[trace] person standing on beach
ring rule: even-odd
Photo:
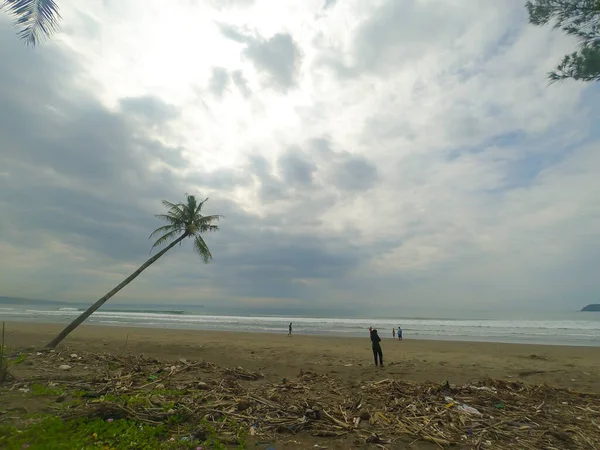
[[[403,339],[402,334],[402,329],[399,325],[397,333],[398,335],[398,339],[401,340]]]
[[[289,327],[288,337],[291,337],[292,335],[292,322],[290,322]]]
[[[372,329],[371,333],[372,349],[374,357],[375,362],[375,366],[379,366],[383,367],[383,356],[381,346],[380,344],[381,340],[376,329]]]
[[[397,337],[396,336],[396,330],[394,327],[392,330],[393,338]]]

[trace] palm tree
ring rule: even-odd
[[[201,257],[206,264],[212,259],[212,255],[206,243],[200,233],[215,231],[219,229],[214,223],[223,217],[219,215],[202,216],[201,210],[208,198],[201,202],[197,202],[195,196],[186,194],[186,202],[177,204],[166,201],[161,202],[167,209],[167,214],[157,214],[156,217],[169,223],[160,227],[153,232],[149,238],[161,235],[153,245],[152,249],[167,242],[172,241],[169,245],[149,259],[133,273],[111,291],[97,301],[71,323],[55,338],[45,348],[54,348],[70,333],[82,323],[108,300],[143,272],[147,268],[172,248],[187,238],[193,238],[193,245],[195,250]]]
[[[15,26],[19,29],[18,34],[21,39],[28,45],[35,46],[39,41],[52,35],[59,28],[59,21],[61,18],[58,7],[54,0],[4,0],[0,6],[0,9],[6,8],[9,14],[14,17]]]

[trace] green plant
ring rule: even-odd
[[[128,450],[133,448],[141,450],[166,449],[192,449],[201,443],[192,440],[184,441],[169,436],[168,428],[164,425],[149,425],[126,419],[105,420],[84,418],[71,421],[65,421],[59,417],[49,416],[43,416],[30,426],[22,430],[12,427],[0,427],[0,448],[8,450],[20,450],[24,448],[31,450],[66,450],[77,449]]]
[[[41,385],[36,383],[31,386],[31,391],[34,396],[48,396],[61,395],[64,393],[60,388],[48,386]]]
[[[550,72],[548,76],[550,83],[564,80],[569,78],[585,82],[600,81],[600,1],[596,0],[528,0],[526,4],[530,23],[537,26],[552,24],[554,28],[561,29],[567,34],[579,40],[579,47],[576,51],[564,56],[555,71]]]

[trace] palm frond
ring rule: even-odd
[[[43,39],[48,37],[58,30],[60,17],[59,10],[54,0],[4,0],[0,8],[6,8],[9,14],[15,18],[14,23],[19,30],[17,35],[28,45],[36,46]]]
[[[156,214],[155,217],[156,217],[167,222],[168,222],[174,226],[177,225],[181,225],[185,224],[185,220],[184,219],[179,217],[175,217],[169,213],[167,214]]]
[[[168,208],[168,214],[169,214],[180,219],[184,220],[186,215],[186,210],[185,205],[181,204],[174,204],[170,202],[163,200],[162,204]]]
[[[178,230],[173,230],[169,232],[160,237],[153,245],[151,249],[155,249],[154,248],[174,239],[180,235],[180,231]]]
[[[213,222],[218,221],[225,218],[221,215],[210,215],[208,216],[200,216],[200,223],[205,224],[209,224]]]
[[[212,259],[212,255],[207,245],[203,239],[200,235],[196,235],[194,239],[194,248],[197,253],[202,257],[204,262],[207,263]]]
[[[203,200],[204,201],[199,202],[195,210],[195,212],[196,214],[200,213],[203,206],[206,201],[208,201],[209,198],[208,197]]]
[[[176,229],[174,225],[167,225],[159,227],[150,234],[149,239],[150,239],[159,234],[169,232],[177,230]]]
[[[170,211],[177,211],[181,212],[183,211],[182,204],[175,204],[165,200],[162,201],[162,202],[165,207],[169,208]]]

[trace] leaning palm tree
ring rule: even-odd
[[[200,233],[215,231],[219,229],[214,223],[223,217],[219,215],[213,215],[205,216],[201,214],[203,205],[208,199],[198,202],[194,196],[186,194],[186,202],[177,204],[166,201],[161,202],[167,209],[167,214],[157,214],[156,217],[167,222],[168,224],[158,228],[151,234],[150,238],[160,235],[153,245],[152,249],[167,242],[172,241],[169,245],[149,259],[133,273],[111,291],[97,301],[71,323],[45,347],[54,348],[70,333],[82,323],[108,300],[133,280],[168,251],[187,238],[192,238],[194,248],[206,264],[212,259],[212,255],[206,243]]]
[[[61,18],[58,7],[54,0],[4,0],[0,6],[0,9],[6,9],[11,16],[13,16],[15,25],[18,29],[18,35],[26,44],[34,46],[43,39],[52,35],[59,28],[59,21]]]

